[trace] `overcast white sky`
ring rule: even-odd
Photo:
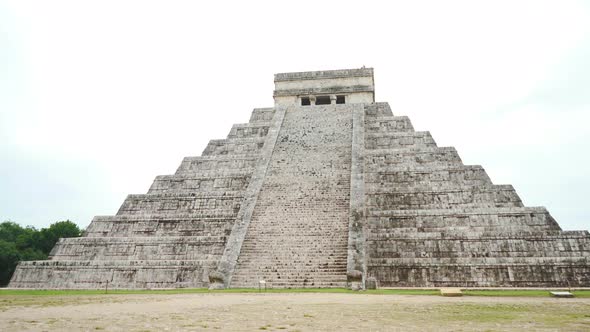
[[[566,1],[292,1],[8,1],[0,0],[0,219],[41,227],[66,218],[86,227],[94,215],[114,215],[128,193],[145,193],[156,175],[173,173],[184,156],[200,155],[210,139],[225,138],[233,123],[246,123],[254,107],[272,107],[273,73],[366,67],[375,67],[377,101],[389,101],[395,115],[409,115],[417,130],[430,130],[439,146],[455,146],[466,164],[482,164],[496,184],[513,184],[527,206],[546,206],[564,229],[589,229],[590,221],[590,2]]]

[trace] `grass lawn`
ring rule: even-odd
[[[107,295],[98,291],[56,291],[8,290],[0,291],[0,331],[61,331],[76,330],[161,331],[165,330],[220,331],[360,331],[536,331],[590,331],[590,299],[549,299],[547,291],[510,290],[504,291],[470,291],[468,296],[457,298],[437,296],[411,296],[413,294],[437,294],[437,290],[390,289],[361,292],[354,292],[343,289],[310,289],[270,290],[263,295],[252,289],[209,291],[205,289],[179,289],[181,290],[116,291]],[[410,296],[387,296],[369,294],[401,294]],[[191,293],[195,296],[184,296]]]

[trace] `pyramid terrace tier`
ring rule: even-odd
[[[251,116],[249,120],[249,123],[253,123],[252,124],[260,122],[271,122],[273,118],[275,113],[275,109],[273,108],[255,108],[251,114]]]
[[[589,255],[576,255],[577,253],[571,255],[565,251],[560,253],[558,252],[553,255],[518,255],[518,253],[512,256],[505,255],[501,256],[483,255],[463,256],[453,257],[451,253],[445,257],[428,257],[426,252],[425,257],[371,257],[368,262],[369,269],[376,268],[384,269],[388,267],[394,271],[397,266],[410,265],[429,265],[433,266],[440,265],[493,265],[497,266],[504,265],[534,264],[555,265],[577,265],[590,262]]]
[[[60,239],[52,251],[51,256],[53,260],[153,260],[218,260],[223,252],[227,236],[206,236],[146,237],[88,237]]]
[[[455,148],[451,147],[420,147],[416,148],[378,149],[369,150],[365,150],[364,156],[365,168],[366,172],[388,171],[391,167],[395,170],[405,167],[409,169],[414,167],[421,166],[425,167],[430,166],[434,167],[439,166],[459,166],[463,164]]]
[[[185,157],[175,173],[177,175],[190,174],[194,173],[197,174],[201,173],[213,176],[217,174],[224,174],[234,172],[253,172],[257,162],[260,157],[258,153],[250,153],[252,154],[232,155],[221,155]]]
[[[202,288],[208,286],[208,276],[211,270],[215,270],[217,262],[209,260],[182,260],[178,261],[172,260],[127,260],[74,260],[64,261],[51,260],[47,261],[26,261],[20,262],[11,280],[10,287],[17,288],[60,289],[146,289],[169,288]]]
[[[381,149],[386,148],[390,149],[413,148],[417,148],[436,147],[436,143],[429,132],[425,131],[410,131],[408,132],[372,133],[374,134],[367,133],[365,136],[365,148],[369,150],[374,149]]]
[[[393,187],[420,191],[430,189],[446,189],[491,186],[492,182],[484,169],[480,166],[437,166],[426,167],[420,166],[411,168],[405,167],[400,167],[396,169],[391,167],[383,171],[367,172],[365,175],[365,183],[369,190],[380,190]]]
[[[511,185],[494,185],[492,186],[487,186],[458,189],[451,189],[429,190],[410,189],[406,190],[398,188],[374,189],[366,193],[366,202],[368,210],[379,209],[391,210],[396,209],[401,210],[459,208],[472,207],[523,207],[522,202]]]
[[[141,215],[145,214],[156,215],[173,215],[191,213],[217,213],[224,214],[234,213],[235,216],[239,210],[243,198],[243,194],[239,192],[227,192],[223,194],[212,194],[202,193],[180,194],[169,193],[163,194],[149,194],[129,195],[118,211],[117,215]]]
[[[438,239],[460,239],[474,237],[490,238],[501,237],[512,238],[510,237],[532,239],[545,238],[552,236],[572,235],[571,231],[556,230],[546,227],[526,227],[510,226],[512,227],[474,230],[464,229],[459,228],[444,230],[431,230],[425,231],[412,228],[398,228],[394,230],[373,228],[367,231],[367,241],[395,241],[400,241],[400,239],[410,238],[419,240]]]
[[[182,174],[174,175],[164,175],[156,177],[147,194],[152,194],[172,192],[177,193],[194,193],[198,192],[207,193],[216,193],[221,194],[227,192],[242,191],[246,189],[249,183],[252,171],[228,172],[223,172],[219,171],[215,173],[207,172]]]
[[[261,136],[256,138],[234,138],[211,140],[205,149],[202,154],[203,156],[218,155],[234,155],[253,154],[260,153],[260,151],[264,145],[265,139]]]
[[[239,124],[234,124],[227,138],[256,138],[265,137],[268,133],[271,123],[269,122],[253,122],[255,123]]]
[[[378,117],[367,119],[365,122],[365,129],[366,133],[371,134],[383,133],[400,132],[414,132],[414,128],[408,116],[384,116],[382,117]]]
[[[365,120],[369,120],[376,117],[393,116],[393,114],[390,105],[386,102],[378,102],[374,103],[365,105]]]
[[[222,213],[222,211],[212,210],[208,212],[200,211],[196,213],[184,214],[177,213],[172,216],[160,215],[134,215],[100,216],[94,217],[91,223],[86,229],[84,233],[84,237],[150,237],[157,238],[167,236],[228,236],[230,232],[236,217],[234,211]]]
[[[513,257],[590,257],[590,237],[587,232],[541,231],[529,231],[511,232],[506,231],[494,233],[436,233],[370,234],[368,242],[369,252],[372,261],[391,263],[394,267],[400,260],[409,259],[434,259],[443,258],[451,260],[457,258],[470,258],[483,257],[488,258]]]
[[[478,263],[479,259],[468,258],[460,261],[445,263],[438,261],[425,262],[397,263],[394,269],[389,263],[371,266],[369,276],[376,278],[379,282],[379,287],[585,287],[590,284],[590,261],[586,258],[543,259],[539,258],[531,258],[496,263],[492,262],[486,263]]]
[[[447,232],[451,234],[458,232],[488,232],[511,231],[560,230],[559,226],[544,207],[521,207],[501,208],[495,207],[493,208],[467,208],[419,210],[370,210],[367,219],[367,225],[371,233],[386,234],[428,232]]]

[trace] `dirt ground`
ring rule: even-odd
[[[165,294],[33,296],[0,296],[0,331],[62,331],[66,330],[85,331],[176,331],[180,330],[199,331],[415,331],[506,331],[539,330],[590,331],[590,298],[580,299],[565,299],[521,297],[472,297],[448,298],[439,296],[306,293],[229,294]]]

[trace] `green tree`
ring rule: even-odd
[[[8,284],[18,262],[18,261],[37,260],[45,260],[59,238],[76,237],[80,236],[82,232],[76,224],[68,220],[54,223],[48,227],[38,230],[33,227],[23,227],[14,222],[7,221],[0,224],[0,286],[4,286]]]
[[[10,221],[6,221],[0,224],[0,240],[4,240],[5,241],[14,243],[18,237],[19,236],[25,232],[25,229],[21,226],[14,222]]]
[[[45,228],[40,231],[40,237],[37,243],[38,243],[37,249],[38,249],[47,254],[49,254],[52,249],[57,241],[61,238],[79,237],[81,235],[81,231],[79,227],[74,223],[68,220],[62,221],[51,224],[49,228]]]
[[[20,259],[20,256],[15,244],[4,240],[0,240],[0,286],[4,286],[7,285],[14,271],[17,264]]]

